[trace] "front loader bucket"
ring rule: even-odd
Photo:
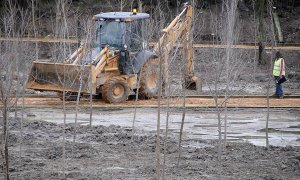
[[[81,84],[81,93],[89,93],[91,89],[93,94],[95,90],[94,85],[95,84],[90,81],[95,82],[90,78],[91,72],[93,67],[89,65],[77,65],[57,63],[33,62],[31,70],[26,84],[26,88],[31,89],[42,91],[55,91],[60,92],[64,91],[73,92],[78,92]]]

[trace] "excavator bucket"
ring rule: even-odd
[[[91,89],[94,91],[92,87],[89,87],[94,85],[90,81],[91,72],[93,67],[89,65],[77,65],[69,64],[55,63],[37,62],[33,62],[31,70],[26,84],[26,88],[35,90],[44,91],[53,91],[60,92],[64,91],[73,92],[78,92],[85,93],[89,93]]]
[[[185,80],[185,88],[189,90],[196,90],[197,92],[201,92],[202,90],[202,86],[201,79],[199,77],[193,76],[191,77],[186,77]]]

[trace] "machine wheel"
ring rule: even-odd
[[[159,62],[157,58],[155,59],[151,58],[147,60],[141,71],[140,88],[140,97],[145,98],[150,98],[154,97],[158,95],[159,85]]]
[[[71,93],[73,92],[65,92],[65,101],[77,101],[77,94],[79,93],[73,93],[75,92]],[[63,92],[57,92],[58,97],[63,101]]]
[[[129,95],[129,88],[126,80],[125,80],[121,77],[114,77],[106,81],[102,88],[102,97],[106,102],[113,103],[123,102],[127,100]]]

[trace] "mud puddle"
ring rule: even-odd
[[[249,142],[255,145],[264,146],[265,144],[265,131],[261,130],[265,128],[267,111],[263,109],[230,109],[228,112],[228,123],[227,127],[228,135],[228,140],[234,142]],[[299,125],[300,119],[300,109],[271,109],[269,127],[269,141],[271,145],[278,146],[300,146],[300,129]],[[194,139],[213,140],[218,138],[218,133],[217,129],[218,125],[216,112],[211,109],[197,109],[188,109],[185,117],[184,132],[184,139]],[[134,108],[120,108],[116,109],[94,109],[93,112],[92,124],[105,126],[116,125],[123,127],[131,128],[133,124]],[[31,120],[43,120],[59,124],[63,123],[63,113],[61,109],[37,108],[29,108],[25,110],[27,114],[24,119]],[[141,130],[154,132],[156,130],[157,116],[157,109],[153,108],[138,108],[135,123],[135,128]],[[178,109],[172,109],[169,118],[169,129],[170,133],[177,135],[179,132],[182,116],[182,110]],[[77,122],[82,125],[89,125],[90,115],[88,110],[83,110],[81,109],[77,117]],[[75,122],[75,113],[74,109],[68,109],[66,122],[71,124]],[[161,131],[164,132],[167,111],[162,110],[161,115]],[[222,128],[224,132],[224,124]]]

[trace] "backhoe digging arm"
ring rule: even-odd
[[[161,57],[164,61],[164,81],[168,76],[168,61],[170,52],[174,47],[177,41],[180,37],[182,42],[183,57],[186,62],[184,76],[185,74],[185,84],[184,86],[188,89],[198,90],[201,91],[201,83],[199,78],[195,76],[194,70],[193,53],[193,46],[192,48],[193,40],[192,23],[193,11],[192,6],[186,3],[184,10],[172,21],[168,27],[162,30],[163,34],[158,43],[155,45],[154,50],[155,52],[159,52],[159,45],[162,51],[161,53]]]

